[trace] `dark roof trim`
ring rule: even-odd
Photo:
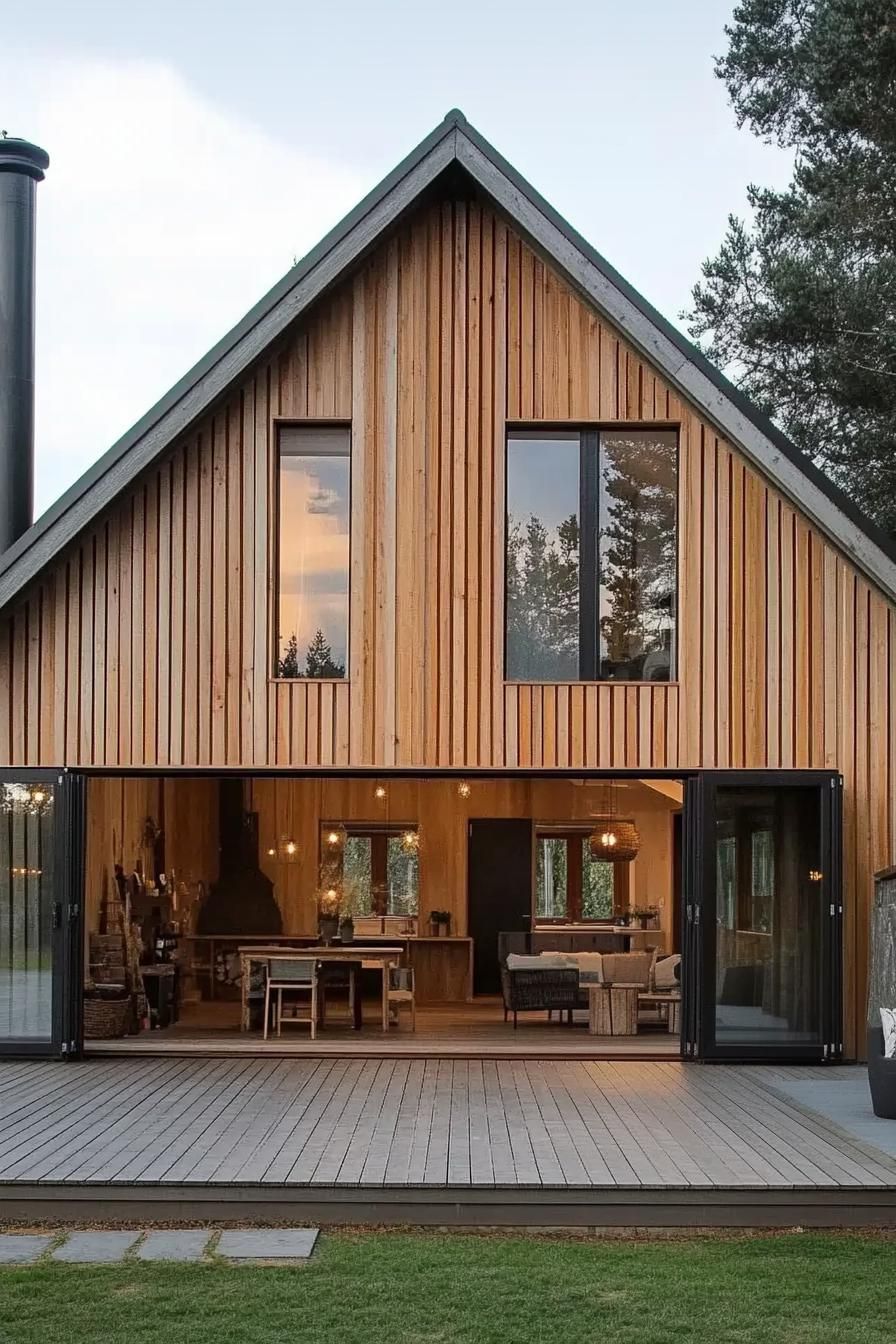
[[[470,126],[460,112],[454,111],[369,194],[178,383],[0,558],[0,605],[1,609],[141,472],[197,420],[283,331],[375,243],[453,161],[458,163],[522,233],[595,306],[622,330],[628,340],[690,401],[777,486],[806,513],[888,595],[896,599],[896,547],[891,537],[862,515],[861,511],[617,272]]]
[[[870,518],[692,344],[596,251],[473,127],[467,124],[458,144],[458,159],[485,192],[494,198],[551,262],[562,269],[577,289],[624,331],[631,343],[714,422],[724,436],[740,447],[800,507],[810,513],[820,527],[876,581],[896,597],[896,540]],[[879,550],[890,563],[885,568],[886,578],[876,573],[875,554]]]
[[[0,608],[6,605],[60,550],[213,404],[266,348],[361,256],[430,183],[455,160],[454,122],[439,126],[268,293],[259,303],[40,517],[0,558]]]

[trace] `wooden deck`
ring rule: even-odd
[[[775,1084],[808,1072],[835,1081],[838,1071],[686,1066],[680,1063],[541,1061],[131,1058],[70,1063],[9,1062],[0,1065],[0,1195],[6,1216],[112,1216],[116,1209],[154,1217],[295,1216],[297,1205],[326,1219],[375,1221],[773,1223],[892,1221],[896,1218],[896,1159],[787,1097]]]

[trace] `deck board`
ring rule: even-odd
[[[896,1190],[896,1159],[789,1096],[785,1088],[807,1072],[794,1068],[701,1067],[670,1061],[577,1061],[569,1059],[263,1058],[118,1058],[62,1064],[16,1061],[0,1065],[0,1185],[215,1187],[229,1185],[329,1189],[424,1188],[551,1190],[771,1190]],[[836,1088],[837,1070],[812,1072]]]

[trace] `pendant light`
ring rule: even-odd
[[[615,807],[615,787],[610,785],[605,813],[594,818],[594,828],[589,838],[589,849],[593,860],[616,863],[629,862],[637,856],[640,848],[640,836],[633,819],[620,816]]]

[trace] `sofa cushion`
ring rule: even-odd
[[[584,952],[569,953],[569,961],[577,967],[583,982],[592,983],[602,983],[603,977],[603,964],[604,954],[597,952]]]
[[[681,955],[676,953],[657,959],[654,970],[654,981],[655,989],[662,992],[675,990],[679,988],[679,983],[675,975],[675,969],[680,965]]]
[[[650,975],[654,954],[646,952],[630,952],[626,953],[603,954],[603,978],[606,983],[626,983],[642,985],[646,990],[650,982]]]
[[[896,1010],[882,1007],[880,1013],[884,1039],[883,1043],[884,1055],[888,1058],[896,1058]]]
[[[506,964],[508,970],[540,970],[544,971],[569,968],[569,964],[565,955],[559,953],[536,955],[512,954],[507,955]]]

